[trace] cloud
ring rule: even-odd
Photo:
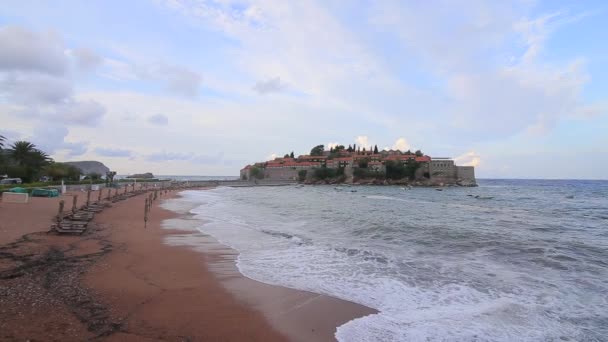
[[[338,142],[330,142],[325,145],[326,150],[327,149],[330,149],[335,147],[341,144],[337,143]]]
[[[5,26],[0,28],[0,66],[0,70],[11,71],[33,71],[57,75],[61,75],[65,73],[67,69],[68,63],[67,57],[65,56],[63,43],[59,36],[50,32],[37,33],[18,26]]]
[[[105,58],[103,63],[105,68],[102,72],[103,76],[110,79],[124,82],[129,81],[151,81],[161,83],[167,91],[173,94],[189,97],[196,97],[199,93],[202,82],[202,75],[198,72],[184,66],[154,62],[154,63],[138,58],[134,60],[109,58]]]
[[[158,114],[151,116],[146,120],[151,124],[164,126],[168,125],[168,117],[162,114]]]
[[[98,124],[105,114],[106,110],[104,106],[97,102],[92,100],[86,101],[70,101],[54,108],[55,112],[49,115],[49,117],[69,125],[75,125],[94,126]]]
[[[0,27],[0,94],[11,106],[10,114],[22,119],[36,119],[56,124],[94,126],[100,122],[106,111],[104,106],[92,100],[79,100],[75,98],[73,91],[73,81],[69,72],[70,60],[69,55],[74,56],[79,63],[84,63],[90,66],[95,63],[96,56],[92,51],[84,49],[68,50],[58,35],[46,32],[35,32],[19,27]]]
[[[271,93],[280,92],[286,89],[286,84],[282,83],[280,77],[276,77],[263,81],[259,81],[253,86],[253,90],[262,95]]]
[[[404,151],[410,150],[411,146],[410,145],[405,138],[401,137],[396,140],[392,147],[393,150],[397,150]]]
[[[70,50],[70,54],[76,59],[76,65],[80,70],[89,71],[93,70],[103,64],[104,59],[92,50],[87,48],[78,48],[73,50]]]
[[[223,152],[219,152],[215,155],[210,156],[192,153],[173,152],[169,152],[163,151],[164,152],[155,153],[147,155],[145,158],[146,161],[155,162],[181,161],[185,161],[196,164],[212,165],[217,164],[224,164],[223,156]]]
[[[356,144],[361,148],[370,149],[371,147],[368,136],[357,136],[355,140]]]
[[[61,151],[65,151],[68,157],[79,156],[85,154],[88,150],[88,142],[82,142],[66,141],[69,131],[67,127],[53,123],[44,123],[36,126],[33,131],[33,135],[31,137],[25,138],[35,144],[41,150],[49,154],[55,154]]]
[[[110,148],[99,147],[95,148],[95,153],[101,156],[108,157],[122,157],[129,158],[133,156],[133,151],[126,149],[114,148]]]
[[[156,75],[158,78],[163,79],[166,84],[166,88],[173,93],[185,96],[194,97],[198,94],[202,79],[200,74],[182,66],[161,65]]]
[[[183,161],[192,159],[195,155],[191,153],[169,152],[162,151],[164,152],[154,153],[146,156],[146,160],[151,162],[174,161]]]
[[[454,159],[454,160],[457,165],[464,166],[471,166],[478,167],[481,162],[481,158],[480,155],[473,151],[471,151],[466,153],[455,158]]]
[[[16,103],[28,105],[53,104],[64,102],[72,96],[72,84],[70,80],[46,74],[38,73],[28,73],[11,72],[0,75],[0,93],[10,101]]]

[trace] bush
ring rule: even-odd
[[[313,177],[316,179],[323,180],[328,178],[332,178],[336,176],[336,170],[325,167],[315,169]]]
[[[307,170],[302,170],[298,171],[298,178],[300,182],[301,182],[305,181],[307,174]]]
[[[250,178],[259,179],[263,179],[264,177],[263,170],[255,166],[251,168],[250,173]]]
[[[358,178],[364,179],[368,178],[385,179],[386,177],[386,173],[384,172],[363,168],[354,168],[353,175]]]

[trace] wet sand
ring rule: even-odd
[[[243,277],[234,265],[235,252],[199,233],[161,229],[164,219],[177,218],[178,214],[161,208],[155,202],[147,229],[143,224],[144,196],[138,196],[118,203],[96,215],[87,233],[81,236],[59,236],[45,233],[57,208],[58,199],[35,198],[29,205],[0,204],[0,220],[3,233],[0,249],[0,340],[83,340],[95,338],[120,341],[130,340],[280,341],[319,341],[332,340],[336,327],[351,319],[374,312],[365,307],[330,297],[263,284]],[[164,243],[166,238],[185,237],[196,242],[196,248],[170,246]],[[25,233],[30,233],[21,238],[15,237]]]

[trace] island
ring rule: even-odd
[[[335,184],[339,183],[360,184],[377,184],[390,185],[394,184],[416,186],[476,186],[474,166],[457,166],[452,158],[438,157],[432,157],[424,154],[420,151],[380,150],[375,145],[373,149],[359,148],[355,145],[346,147],[339,145],[326,150],[323,145],[318,145],[311,149],[310,154],[295,157],[293,152],[270,160],[247,165],[240,171],[240,179],[254,181],[265,179],[270,180],[292,180],[307,184]]]

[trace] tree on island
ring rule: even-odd
[[[294,155],[294,154],[293,150],[290,154],[290,158],[295,158]]]
[[[378,148],[376,144],[374,147],[374,152],[372,153],[377,154],[378,154]]]
[[[421,150],[417,150],[416,152],[415,150],[415,154],[418,158],[419,157],[423,156],[423,152],[422,154]]]
[[[312,156],[322,156],[324,151],[324,145],[317,145],[311,149],[310,154]]]

